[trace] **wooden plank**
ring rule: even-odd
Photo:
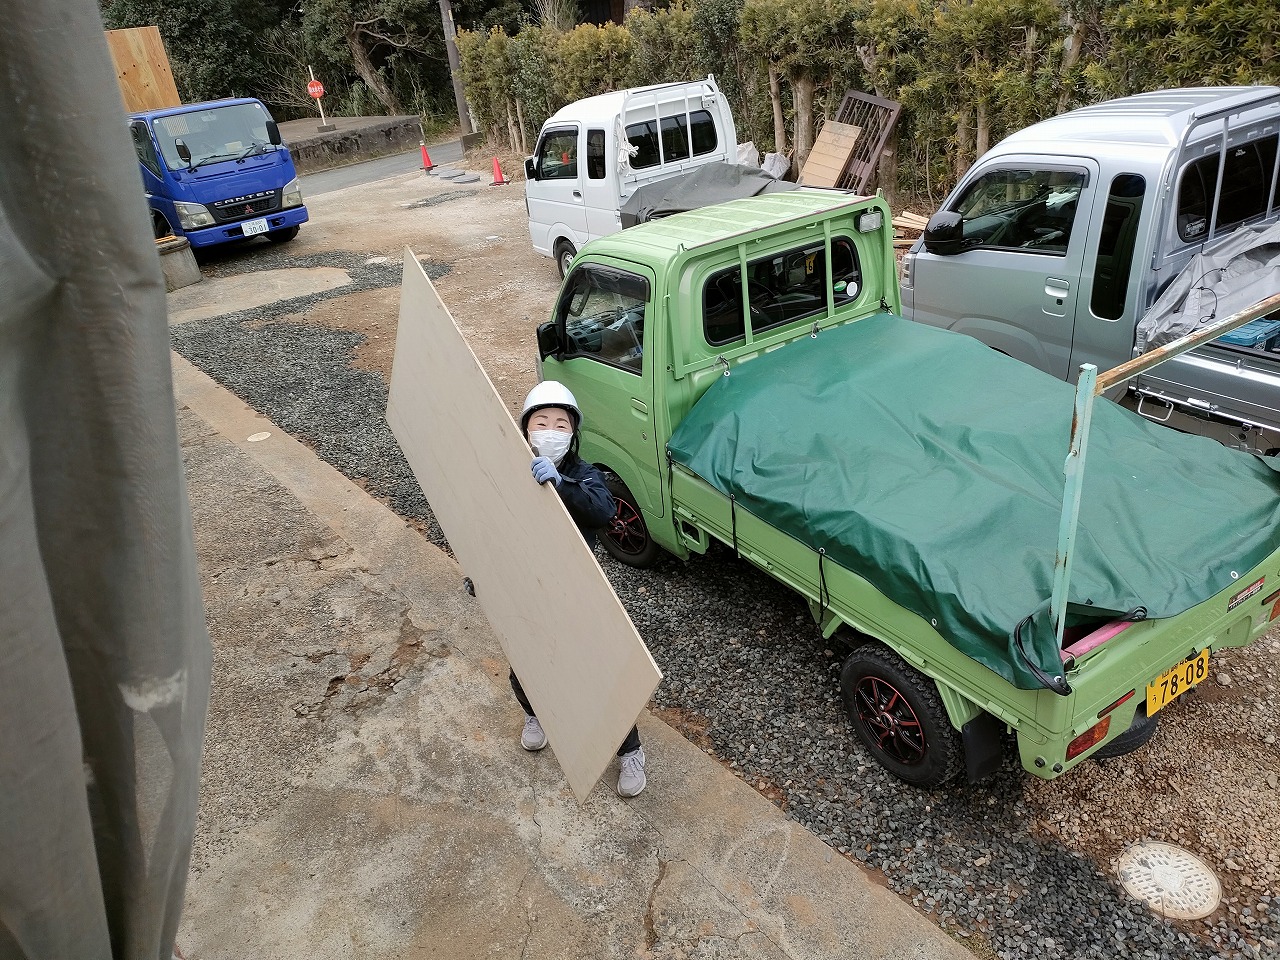
[[[530,472],[531,451],[412,251],[406,249],[400,312],[387,415],[387,419],[465,574],[472,579],[478,600],[537,713],[575,796],[584,802],[656,688],[660,672],[553,488],[534,484]],[[512,728],[494,735],[517,737],[520,712],[512,698]]]
[[[106,31],[108,46],[116,68],[118,82],[127,112],[131,113],[177,106],[181,104],[162,39],[156,26]]]
[[[799,178],[799,183],[811,186],[834,187],[845,168],[856,146],[861,131],[859,127],[828,120],[824,125],[806,161]]]
[[[892,224],[896,227],[918,230],[923,230],[927,225],[929,219],[912,213],[902,212],[892,216]]]

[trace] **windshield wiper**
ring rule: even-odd
[[[265,144],[260,142],[254,142],[235,158],[238,164],[250,156],[264,152]]]
[[[188,172],[194,172],[202,166],[213,161],[221,159],[230,159],[236,156],[234,153],[216,153],[202,158],[188,167]]]

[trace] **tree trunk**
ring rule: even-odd
[[[956,129],[956,149],[954,159],[954,170],[956,181],[960,179],[969,167],[969,155],[971,148],[971,135],[972,129],[969,123],[970,116],[967,108],[958,113]]]
[[[518,129],[519,133],[519,149],[522,154],[528,156],[529,150],[527,146],[525,122],[520,99],[516,98],[515,103]]]
[[[390,115],[404,115],[405,111],[383,76],[375,67],[363,42],[359,29],[350,31],[347,35],[348,43],[357,72],[368,88],[384,107]]]
[[[786,128],[780,90],[780,80],[777,68],[769,63],[768,70],[768,78],[772,108],[774,132],[774,152],[785,154],[787,146]]]
[[[897,207],[896,194],[898,163],[897,153],[898,139],[898,131],[896,125],[892,131],[878,162],[876,175],[877,185],[882,192],[891,210]]]
[[[1086,29],[1084,23],[1076,21],[1068,13],[1067,18],[1067,24],[1072,30],[1065,42],[1060,77],[1064,82],[1059,96],[1057,108],[1059,113],[1066,112],[1070,99],[1070,88],[1066,81],[1070,73],[1080,59]]]
[[[456,43],[456,32],[450,0],[439,0],[446,48],[460,127],[460,135],[466,136],[474,132],[475,128],[466,100],[460,64],[460,59]]]
[[[520,150],[519,138],[517,134],[515,119],[510,100],[508,100],[506,106],[507,136],[510,149],[513,153]]]
[[[814,133],[814,101],[815,83],[810,75],[803,73],[791,78],[793,94],[795,157],[794,166],[798,175],[813,145]]]
[[[975,152],[975,161],[988,151],[990,138],[990,122],[985,100],[979,99],[976,105],[977,122],[976,127]]]

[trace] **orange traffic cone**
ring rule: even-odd
[[[429,154],[425,145],[425,142],[421,142],[422,165],[425,172],[429,174],[433,171],[434,167],[430,159]]]
[[[503,175],[498,158],[494,156],[493,161],[493,182],[489,185],[505,185],[510,182]]]

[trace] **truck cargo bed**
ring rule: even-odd
[[[1034,672],[1059,673],[1061,660],[1049,614],[1074,388],[965,337],[882,314],[798,340],[734,368],[710,387],[674,432],[667,447],[672,459],[733,500],[733,509],[750,513],[869,581],[885,596],[929,622],[955,647],[1024,690],[1042,686]],[[1068,611],[1076,621],[1100,621],[1130,615],[1172,617],[1224,590],[1280,546],[1280,476],[1272,462],[1159,427],[1107,401],[1095,408]]]

